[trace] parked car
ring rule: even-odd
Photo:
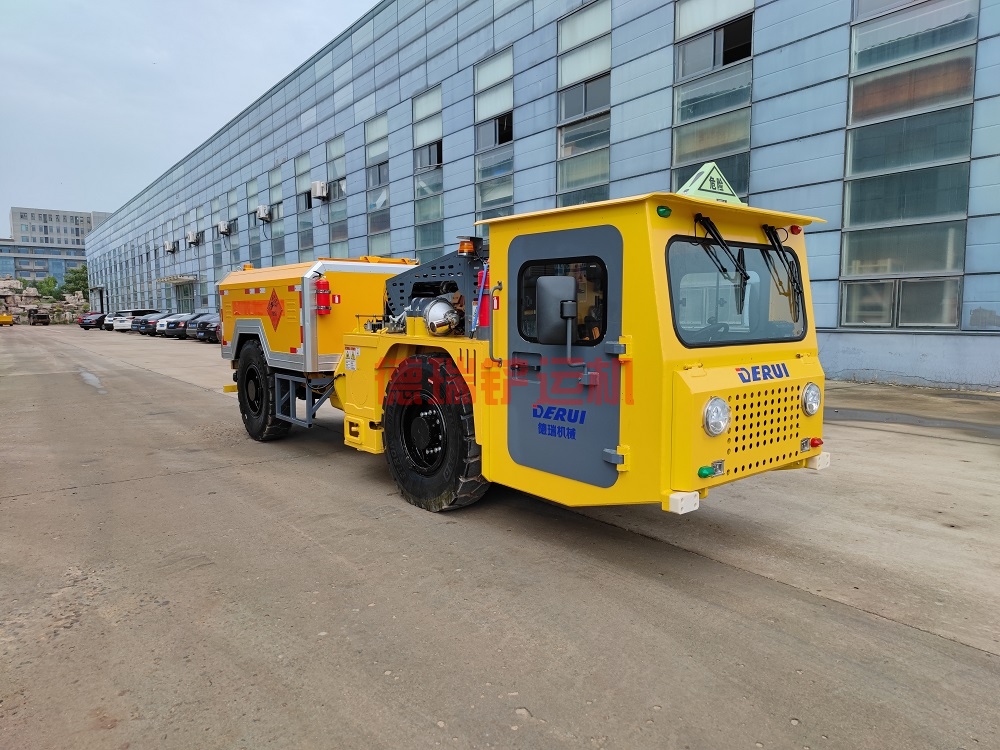
[[[169,311],[142,316],[139,323],[138,333],[145,335],[155,336],[156,332],[156,325],[158,321],[175,314]]]
[[[177,325],[177,337],[180,339],[185,339],[187,338],[196,339],[196,324],[212,313],[205,312],[192,314],[194,315],[186,321],[179,321]]]
[[[117,316],[113,323],[113,330],[119,332],[128,332],[131,330],[131,326],[134,316],[132,315]]]
[[[141,324],[147,319],[158,315],[161,313],[149,313],[144,315],[133,317],[130,330],[134,332],[140,332]]]
[[[50,322],[50,315],[46,312],[40,312],[36,310],[28,310],[28,321],[30,326],[39,325],[49,326]]]
[[[197,320],[196,326],[189,335],[201,341],[206,341],[212,343],[218,343],[218,338],[216,332],[221,320],[219,314],[209,314],[202,318]]]
[[[161,329],[159,325],[165,321],[158,321],[156,332],[160,335],[182,339],[187,338],[188,328],[192,323],[208,314],[209,313],[190,313],[186,314],[176,315],[166,319],[166,325]]]
[[[113,322],[112,329],[121,332],[128,332],[132,330],[132,323],[135,317],[158,312],[156,309],[135,309],[131,310],[118,311]]]
[[[105,313],[91,313],[82,317],[78,325],[85,330],[89,330],[93,328],[102,328],[107,317]]]
[[[14,320],[13,316],[8,313],[4,312],[0,314],[0,326],[7,325],[12,327],[14,324]]]
[[[188,313],[175,313],[158,320],[156,323],[154,335],[164,336],[170,322],[190,314]]]
[[[106,317],[102,329],[109,331],[114,330],[114,322],[117,317],[125,315],[127,311],[122,311],[120,310],[109,313]]]

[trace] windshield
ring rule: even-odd
[[[784,248],[781,253],[769,246],[729,243],[734,256],[740,256],[748,276],[741,305],[739,298],[741,278],[720,246],[705,238],[675,237],[667,245],[667,265],[674,327],[682,343],[689,348],[699,347],[802,340],[806,329],[805,309],[800,280],[801,274],[797,258],[791,250]]]

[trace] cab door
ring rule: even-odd
[[[600,487],[611,487],[618,479],[620,420],[620,371],[618,358],[622,308],[623,240],[617,227],[607,225],[516,236],[509,245],[509,277],[515,285],[516,304],[508,306],[508,344],[509,385],[507,446],[510,457],[517,464]],[[576,281],[576,316],[568,320],[572,341],[567,359],[566,344],[539,344],[536,327],[536,291],[539,277],[568,275]]]

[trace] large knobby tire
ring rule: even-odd
[[[391,473],[406,501],[420,508],[434,512],[467,506],[479,499],[490,485],[482,476],[481,447],[476,443],[471,393],[452,360],[446,354],[412,356],[400,363],[389,382],[383,406],[383,421],[385,452]]]
[[[287,434],[291,426],[289,422],[279,419],[275,414],[275,388],[272,370],[268,366],[259,343],[251,340],[240,351],[237,373],[237,379],[239,403],[242,420],[249,435],[257,441],[267,441],[282,438]]]

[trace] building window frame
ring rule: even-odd
[[[330,198],[327,210],[327,218],[329,238],[329,249],[330,257],[349,257],[349,237],[347,213],[347,185],[345,140],[344,135],[340,135],[326,142],[327,176],[330,193]]]
[[[513,182],[513,143],[514,139],[513,100],[513,46],[508,46],[474,65],[475,113],[475,204],[477,221],[512,214],[514,205]],[[511,155],[511,159],[501,158],[497,161],[498,169],[503,173],[485,180],[480,178],[481,164],[492,159],[497,160],[499,153],[505,154],[508,149]],[[481,236],[488,236],[488,226],[476,226],[476,232]],[[491,192],[498,191],[497,197],[490,199]],[[500,104],[508,106],[496,106],[502,97]]]
[[[564,16],[557,21],[557,127],[556,150],[556,205],[560,207],[608,199],[610,195],[611,87],[611,40],[613,27],[610,0],[596,0]],[[580,106],[567,113],[567,107],[570,97],[579,98]],[[574,71],[573,66],[582,56],[589,67]]]
[[[439,85],[413,97],[412,103],[413,123],[414,199],[413,210],[414,232],[414,250],[416,258],[422,262],[429,261],[444,253],[443,217],[443,129],[441,89]]]
[[[711,27],[700,30],[685,37],[674,39],[674,86],[724,69],[753,58],[754,7],[749,10],[741,12]],[[749,50],[747,54],[726,62],[725,33],[727,28],[736,33],[737,28],[748,23],[749,31],[746,42],[739,46],[749,45]],[[709,66],[698,68],[689,72],[684,72],[685,65],[683,56],[686,50],[693,48],[693,44],[703,39],[707,41],[711,36],[711,43],[704,45],[712,58]]]
[[[391,204],[389,171],[388,118],[385,112],[365,122],[366,208],[368,254],[373,255],[388,255],[391,251],[390,235],[391,231]]]
[[[855,1],[851,31],[848,120],[845,132],[843,199],[839,278],[839,328],[854,330],[907,330],[960,331],[963,327],[963,303],[971,162],[973,89],[969,81],[935,98],[917,97],[875,106],[878,111],[873,117],[871,108],[855,113],[859,80],[874,88],[866,98],[881,101],[877,94],[879,81],[890,87],[894,76],[924,73],[929,81],[935,77],[935,66],[972,68],[966,75],[974,78],[977,52],[978,3],[929,0],[910,4],[887,2],[878,12],[860,16],[861,2]],[[896,45],[903,53],[859,65],[859,52],[878,49],[875,43],[858,50],[863,28],[871,28],[875,34],[882,27],[895,29],[882,44]],[[935,27],[932,20],[945,18],[956,9],[976,7],[972,32],[953,42],[939,32],[954,20]],[[899,204],[899,216],[887,211],[881,217],[867,212],[855,217],[853,194],[866,189],[889,193],[878,206]],[[924,196],[923,206],[906,213],[906,191],[924,195],[924,183],[938,185],[938,196],[954,195],[957,201]],[[921,288],[941,288],[940,299],[906,298]],[[878,315],[871,324],[859,318],[865,303],[857,295],[869,293],[869,310]],[[866,168],[859,158],[867,151],[883,162]],[[899,241],[899,232],[907,232],[929,243]],[[880,141],[906,144],[897,150],[877,148]],[[892,36],[912,18],[911,35]],[[906,54],[907,47],[919,47],[921,36],[932,41],[914,53]],[[941,182],[954,182],[959,189],[953,191]],[[929,311],[938,311],[939,320],[923,314]]]

